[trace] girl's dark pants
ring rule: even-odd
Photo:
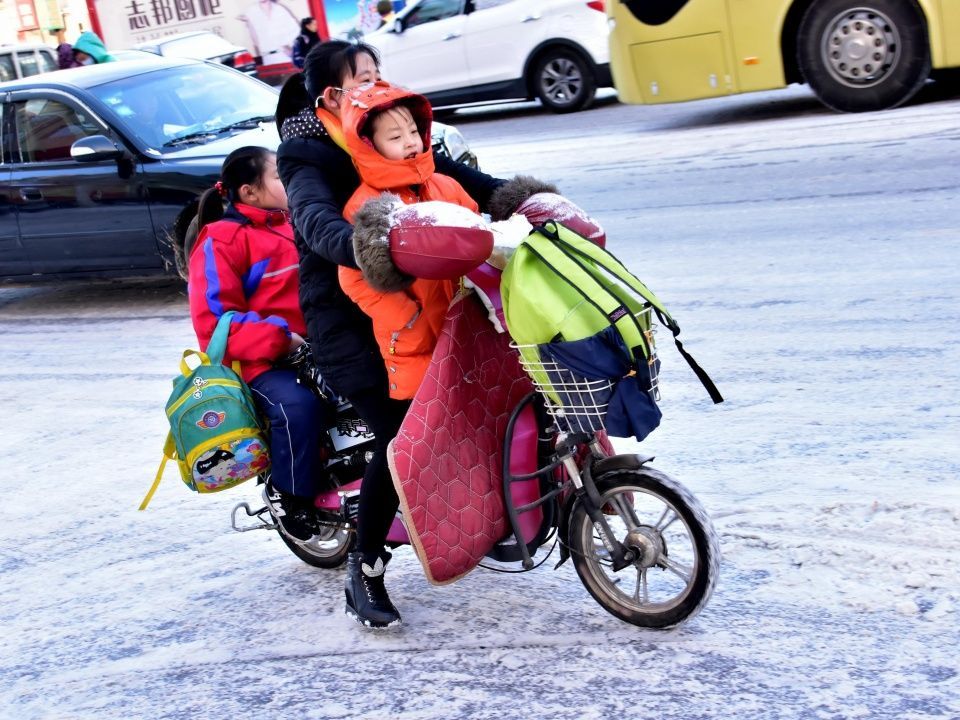
[[[326,427],[324,414],[330,411],[316,395],[297,381],[296,371],[288,369],[275,369],[267,371],[253,379],[249,384],[258,407],[270,423],[270,435],[271,473],[273,486],[283,492],[304,497],[312,497],[316,494],[320,460],[318,438],[321,428]]]

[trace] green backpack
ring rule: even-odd
[[[539,387],[555,405],[569,405],[571,394],[562,392],[557,377],[549,377],[546,368],[555,363],[573,370],[576,377],[563,380],[567,384],[583,378],[593,381],[606,376],[614,385],[625,377],[632,377],[643,392],[650,395],[652,404],[657,398],[657,373],[659,365],[652,328],[652,315],[673,334],[676,346],[716,403],[723,400],[714,383],[684,348],[678,338],[680,327],[660,300],[611,253],[557,222],[549,221],[531,231],[510,259],[502,275],[501,290],[505,317],[509,333],[518,347],[523,363]],[[601,367],[612,367],[598,356],[606,351],[623,356],[623,366],[615,365],[616,373],[604,372]],[[660,419],[654,406],[647,421],[653,428]],[[643,436],[633,428],[626,435]]]
[[[222,315],[211,338],[206,351],[184,350],[180,365],[181,374],[173,379],[173,390],[166,405],[166,412],[171,428],[164,446],[162,460],[154,481],[139,509],[144,510],[158,487],[167,461],[176,460],[183,481],[190,489],[200,493],[215,492],[229,488],[266,471],[269,467],[269,452],[257,411],[248,388],[239,375],[239,363],[235,362],[232,369],[222,364],[226,348],[231,318],[236,312],[228,311]],[[200,364],[192,370],[186,360],[191,356],[199,358]]]

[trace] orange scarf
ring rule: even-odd
[[[315,110],[316,116],[323,125],[329,136],[334,142],[338,146],[350,155],[350,153],[347,147],[346,138],[340,120],[326,109],[318,106]]]

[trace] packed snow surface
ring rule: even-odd
[[[497,574],[481,568],[451,586],[430,587],[409,548],[398,548],[386,582],[406,624],[396,633],[366,633],[343,616],[343,570],[314,570],[292,555],[273,532],[233,533],[228,518],[235,502],[259,500],[253,484],[205,497],[189,493],[171,468],[147,512],[136,510],[156,471],[166,430],[163,408],[182,349],[196,347],[182,287],[177,282],[72,284],[0,289],[0,329],[6,511],[0,529],[0,715],[4,720],[140,718],[605,718],[960,718],[960,267],[956,101],[853,117],[813,111],[767,118],[642,131],[625,121],[586,142],[581,132],[512,136],[494,126],[473,145],[488,172],[504,176],[550,166],[540,173],[589,210],[607,231],[608,246],[658,294],[679,321],[685,345],[715,380],[727,401],[715,407],[661,330],[663,424],[642,446],[620,439],[618,450],[655,454],[654,464],[692,489],[713,516],[724,554],[719,585],[705,611],[679,630],[659,633],[620,623],[591,600],[569,563],[554,571],[555,555],[530,574]],[[632,108],[601,108],[589,123],[627,117]],[[872,176],[857,175],[870,157]]]

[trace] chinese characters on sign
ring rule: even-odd
[[[207,50],[224,55],[230,50],[226,46],[231,44],[248,51],[260,66],[290,65],[293,43],[300,32],[300,19],[311,15],[311,5],[319,0],[86,0],[91,7],[96,7],[102,36],[107,47],[117,51],[139,46],[153,49],[154,41],[170,38],[179,44],[168,46],[172,54],[193,53],[205,60]],[[182,35],[212,32],[227,42],[214,41],[207,47],[202,35],[180,42]],[[358,0],[341,0],[352,3]]]
[[[136,32],[160,28],[171,23],[181,23],[187,21],[209,18],[222,15],[221,0],[131,0],[126,7],[127,18],[130,30]]]

